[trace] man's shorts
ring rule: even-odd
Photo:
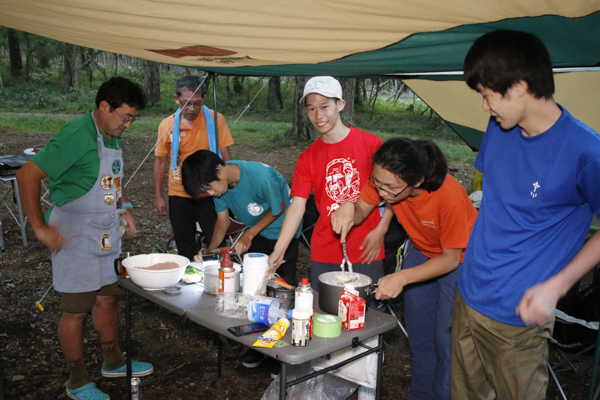
[[[61,309],[63,312],[74,313],[82,313],[91,311],[95,305],[97,296],[118,296],[122,291],[117,283],[115,283],[102,287],[96,291],[77,293],[61,293]]]

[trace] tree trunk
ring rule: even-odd
[[[147,100],[152,106],[160,102],[160,64],[152,61],[144,60],[144,92]]]
[[[77,84],[77,63],[78,59],[77,54],[77,46],[69,43],[65,43],[63,62],[63,87],[66,91],[71,88],[75,88]]]
[[[344,125],[349,126],[353,125],[354,107],[355,93],[356,83],[356,79],[352,78],[341,78],[340,81],[342,87],[343,95],[343,100],[347,101],[344,108],[340,114]]]
[[[364,80],[362,80],[356,79],[355,92],[354,101],[355,99],[355,106],[362,106],[363,102],[363,96],[362,85],[364,84]]]
[[[267,108],[270,111],[281,111],[283,107],[283,103],[281,94],[280,81],[280,77],[276,76],[270,77],[268,89]]]
[[[11,73],[11,78],[19,78],[23,76],[23,65],[21,52],[20,47],[19,39],[19,35],[17,31],[9,28],[8,31],[8,41],[10,57]]]
[[[234,92],[235,94],[239,94],[243,93],[244,89],[243,84],[243,77],[241,81],[239,76],[234,76],[232,80],[233,80],[233,86]]]
[[[305,84],[308,80],[308,77],[299,77],[301,76],[295,78],[296,81],[294,95],[294,111],[293,134],[300,137],[311,139],[312,126],[307,116],[304,104],[300,104],[299,101],[302,97]]]

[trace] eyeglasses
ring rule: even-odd
[[[396,194],[389,191],[385,189],[381,186],[376,184],[373,179],[373,178],[372,174],[369,178],[369,180],[377,189],[382,191],[388,194],[394,198],[398,197],[399,196],[407,189],[412,185],[407,185],[403,190]]]
[[[182,109],[185,108],[194,108],[198,109],[202,107],[204,103],[203,101],[190,102],[188,98],[188,100],[183,100],[180,98],[179,97],[179,102]]]
[[[139,116],[135,116],[125,119],[118,113],[116,109],[112,109],[116,114],[122,121],[123,123],[127,123],[131,122],[132,123],[139,119]]]

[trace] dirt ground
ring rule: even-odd
[[[35,239],[31,228],[27,226],[28,247],[23,247],[19,229],[3,204],[0,212],[6,250],[0,254],[0,347],[0,376],[5,399],[66,399],[64,384],[68,377],[56,336],[56,324],[60,314],[57,294],[51,289],[42,302],[46,311],[40,312],[34,305],[51,285],[50,253]],[[155,373],[142,379],[142,392],[145,400],[212,399],[244,400],[260,398],[271,382],[268,363],[251,370],[241,367],[241,361],[232,354],[225,353],[222,376],[217,378],[217,338],[214,333],[132,294],[132,350],[133,358],[154,363]],[[171,236],[169,219],[157,215],[154,209],[152,182],[153,155],[149,156],[128,185],[129,196],[135,207],[138,236],[124,239],[123,250],[138,254],[152,252],[156,245],[165,246]],[[410,389],[410,356],[407,339],[397,327],[385,335],[385,357],[381,399],[406,399]],[[92,379],[114,399],[126,399],[126,379],[107,379],[100,376],[101,348],[89,321],[86,327],[85,361]],[[233,158],[261,161],[274,166],[290,181],[297,157],[304,148],[259,152],[232,147]],[[584,399],[587,392],[591,357],[585,356],[574,364],[584,372],[575,373],[568,367],[559,368],[558,376],[569,399]],[[0,128],[1,154],[22,154],[22,150],[47,140],[44,135],[29,135]],[[125,140],[125,158],[127,179],[147,155],[154,143],[154,133],[149,133],[146,139]],[[473,170],[462,165],[451,165],[451,171],[465,186],[469,184]],[[309,251],[302,245],[298,277],[308,276]],[[560,399],[556,385],[551,381],[548,392],[548,399]],[[121,301],[121,341],[124,342],[124,305]],[[556,352],[551,348],[552,361],[557,361]],[[5,199],[15,211],[9,194]],[[8,189],[8,183],[0,183],[0,189]],[[402,319],[402,307],[398,305],[397,310]]]

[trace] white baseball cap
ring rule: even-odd
[[[318,76],[312,78],[308,80],[304,88],[303,96],[300,100],[302,103],[306,97],[310,94],[315,93],[319,94],[325,97],[342,99],[342,88],[338,80],[330,76]]]

